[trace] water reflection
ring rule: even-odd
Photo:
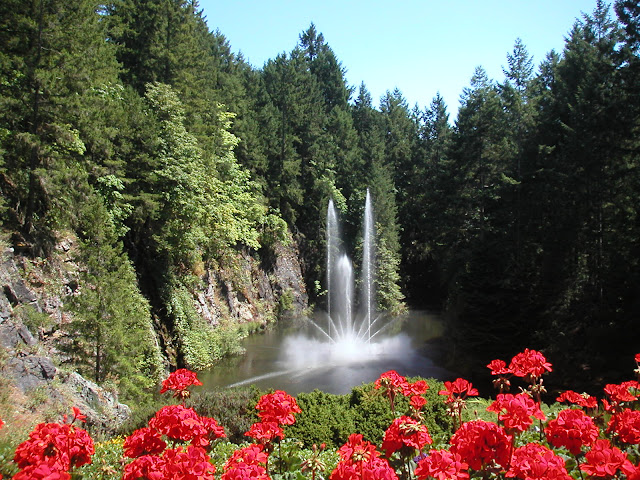
[[[452,375],[434,362],[434,352],[430,342],[442,336],[443,329],[442,322],[436,315],[424,312],[413,312],[395,321],[387,336],[377,339],[369,345],[335,344],[320,340],[312,327],[300,319],[282,325],[267,332],[247,338],[244,343],[246,351],[244,356],[226,359],[214,368],[198,374],[205,388],[245,385],[253,384],[264,389],[282,389],[293,395],[318,389],[335,394],[348,393],[352,387],[375,380],[385,371],[393,369],[406,376],[418,376],[448,379]]]

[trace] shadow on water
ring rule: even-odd
[[[321,338],[314,321],[301,319],[286,322],[262,334],[252,335],[242,343],[247,352],[243,356],[224,359],[213,369],[198,373],[206,389],[247,385],[255,385],[263,389],[282,389],[293,395],[318,389],[329,393],[340,394],[347,393],[355,386],[376,380],[383,372],[393,369],[405,376],[418,376],[443,380],[452,379],[452,374],[437,364],[437,342],[442,336],[444,330],[441,319],[433,313],[415,311],[391,321],[385,331],[368,342],[331,342]]]

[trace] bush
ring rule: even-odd
[[[354,413],[350,408],[348,395],[335,395],[315,390],[310,393],[300,393],[297,397],[297,401],[302,411],[296,418],[296,423],[286,428],[286,435],[302,442],[305,447],[310,447],[314,444],[326,443],[328,447],[338,447],[344,444],[350,433],[355,431]]]
[[[228,440],[236,444],[244,442],[250,439],[244,435],[258,419],[255,408],[257,401],[263,393],[254,387],[213,390],[196,394],[187,400],[186,406],[194,409],[199,415],[214,418],[224,427]]]

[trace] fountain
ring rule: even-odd
[[[441,324],[435,317],[423,314],[416,322],[413,318],[391,319],[376,310],[375,287],[375,239],[374,218],[371,194],[367,191],[363,220],[362,257],[357,296],[353,264],[346,252],[337,212],[333,201],[329,200],[326,221],[326,311],[317,313],[313,318],[295,320],[298,325],[295,333],[273,333],[273,338],[266,334],[256,341],[261,342],[259,347],[247,347],[247,354],[241,367],[232,367],[228,378],[235,378],[233,382],[225,382],[228,387],[252,384],[282,388],[293,394],[318,388],[331,393],[347,393],[353,385],[375,380],[384,370],[395,369],[405,375],[442,376],[441,370],[420,352],[421,341],[440,336]]]
[[[373,330],[379,317],[374,318],[375,311],[374,270],[375,265],[374,248],[375,235],[372,203],[370,193],[367,191],[364,211],[360,303],[355,305],[353,265],[344,250],[336,209],[333,200],[329,200],[326,225],[327,237],[327,311],[326,328],[321,326],[318,322],[312,321],[313,324],[335,348],[342,350],[346,348],[352,350],[351,346],[357,346],[360,351],[369,347],[372,339],[380,330]]]

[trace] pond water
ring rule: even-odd
[[[322,339],[324,335],[316,326],[321,320],[296,319],[280,323],[277,327],[260,334],[254,334],[244,340],[245,355],[225,359],[212,369],[198,373],[204,389],[245,385],[255,385],[263,389],[281,389],[293,395],[318,389],[329,393],[340,394],[348,393],[354,386],[374,381],[384,372],[392,369],[405,376],[415,376],[430,377],[442,380],[453,379],[453,374],[436,364],[437,351],[436,340],[441,338],[444,330],[441,319],[433,313],[415,311],[390,321],[382,333],[366,343],[358,342],[332,343]]]

